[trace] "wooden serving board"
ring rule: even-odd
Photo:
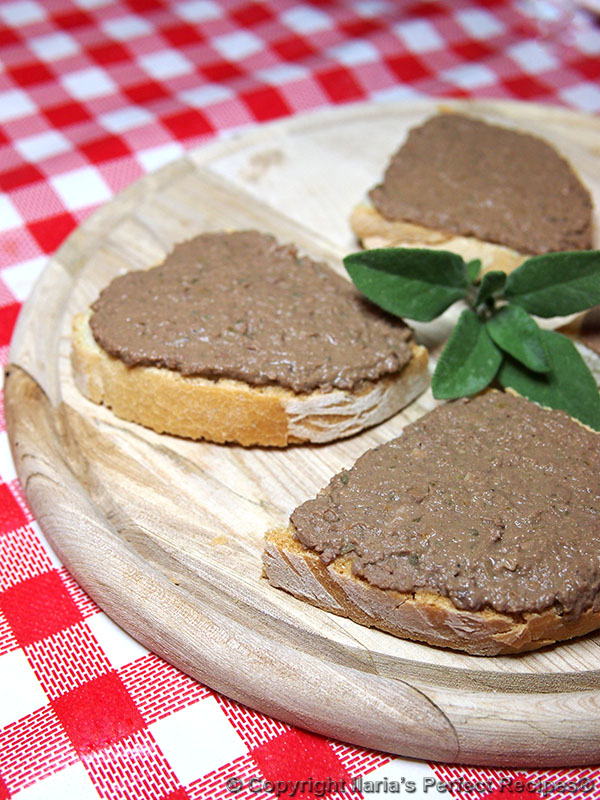
[[[326,446],[296,446],[283,450],[216,445],[160,435],[121,420],[83,398],[74,387],[69,364],[70,322],[116,274],[157,264],[175,243],[204,230],[251,227],[265,230],[339,266],[339,257],[357,248],[347,224],[350,209],[380,176],[387,160],[409,130],[437,109],[431,102],[407,105],[359,105],[287,120],[196,151],[137,182],[83,223],[50,261],[23,310],[14,337],[5,388],[8,427],[19,475],[38,521],[72,574],[112,618],[150,649],[215,690],[276,717],[335,738],[420,759],[511,766],[571,765],[600,762],[600,634],[519,657],[475,658],[399,639],[317,610],[272,587],[260,576],[263,531],[286,522],[293,507],[316,493],[335,472],[350,465],[367,448],[396,436],[404,425],[434,406],[429,392],[391,421],[353,438]],[[451,104],[479,117],[543,135],[571,160],[600,205],[600,120],[561,110],[512,103],[476,102]],[[430,328],[420,332],[432,341]]]

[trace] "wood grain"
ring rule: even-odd
[[[19,475],[38,521],[72,574],[110,616],[153,651],[218,691],[279,718],[332,737],[423,759],[512,766],[547,766],[600,762],[600,634],[519,657],[477,658],[405,641],[327,614],[270,587],[260,574],[264,530],[286,523],[290,511],[371,446],[387,440],[435,404],[429,392],[383,425],[339,443],[274,450],[198,443],[161,435],[122,421],[82,397],[73,386],[69,362],[70,322],[116,274],[157,264],[174,243],[203,230],[258,227],[327,260],[341,272],[339,257],[356,248],[347,223],[349,213],[381,173],[386,160],[408,130],[435,110],[433,104],[358,106],[288,120],[194,152],[136,183],[82,224],[50,261],[20,317],[13,342],[5,388],[7,423]],[[477,102],[457,106],[486,119],[541,134],[568,156],[600,204],[600,121],[561,110],[509,103]],[[420,337],[434,346],[451,324],[455,310],[435,326],[419,326]]]

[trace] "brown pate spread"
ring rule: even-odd
[[[363,382],[398,372],[411,359],[411,331],[405,324],[366,301],[350,283],[334,273],[328,266],[299,255],[293,245],[279,245],[273,237],[252,230],[227,233],[207,233],[176,246],[161,265],[145,271],[130,272],[113,280],[92,306],[90,324],[95,340],[106,352],[128,364],[164,367],[187,375],[235,378],[254,385],[275,384],[300,392],[331,388],[354,389]]]
[[[457,114],[449,113],[436,116],[411,131],[405,143],[394,155],[386,171],[383,183],[369,192],[372,202],[381,215],[390,220],[403,220],[440,230],[504,245],[523,253],[538,254],[555,251],[592,248],[592,202],[589,194],[566,161],[549,144],[534,136],[491,125]]]
[[[573,619],[588,607],[600,608],[600,438],[560,411],[551,411],[509,394],[490,392],[473,399],[459,400],[440,407],[405,428],[401,436],[366,452],[351,469],[337,474],[317,497],[296,508],[290,519],[303,546],[318,551],[326,564],[343,554],[350,558],[353,572],[377,587],[409,593],[421,588],[449,598],[460,609],[478,610],[487,607],[506,613],[538,612],[553,606]]]

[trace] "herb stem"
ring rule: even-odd
[[[472,283],[469,287],[465,296],[465,299],[469,306],[474,310],[476,310],[475,301],[477,297],[478,293],[478,285]]]

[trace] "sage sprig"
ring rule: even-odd
[[[353,253],[343,260],[354,285],[370,300],[392,314],[416,321],[431,321],[456,301],[463,300],[467,303],[438,361],[432,380],[432,390],[435,398],[450,399],[475,394],[494,382],[545,406],[564,410],[596,430],[600,430],[600,394],[594,378],[571,340],[562,334],[541,329],[531,314],[541,317],[562,316],[585,310],[600,303],[600,251],[573,251],[531,257],[509,275],[500,271],[489,271],[478,281],[481,265],[479,261],[465,262],[460,256],[446,251],[402,248],[384,248]]]

